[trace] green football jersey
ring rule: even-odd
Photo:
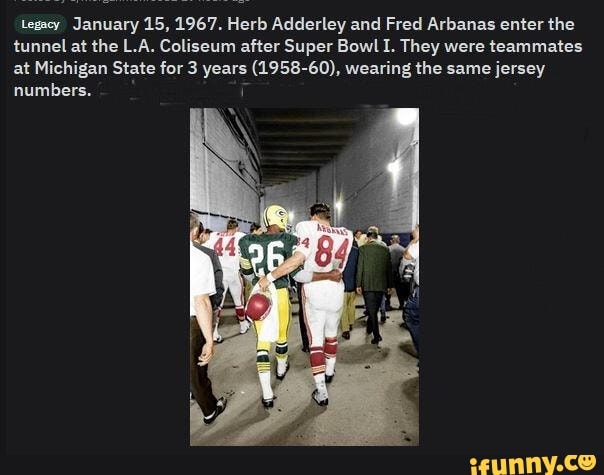
[[[249,234],[241,238],[239,242],[240,256],[240,269],[243,274],[249,275],[253,274],[253,284],[256,284],[260,277],[267,274],[276,268],[288,258],[292,256],[297,244],[297,237],[289,233],[283,232],[275,234],[261,234],[259,235]],[[274,283],[277,289],[282,288],[287,288],[289,283],[287,274],[275,280]],[[288,275],[294,276],[300,269],[297,269]]]

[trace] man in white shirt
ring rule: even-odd
[[[201,251],[193,246],[193,242],[198,238],[204,227],[194,214],[190,212],[190,353],[190,378],[191,390],[204,416],[204,424],[210,424],[224,411],[227,402],[224,396],[217,400],[212,391],[212,385],[207,373],[208,369],[208,364],[214,353],[214,344],[212,336],[212,305],[209,297],[216,293],[213,268],[210,258]]]

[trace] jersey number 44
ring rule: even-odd
[[[236,254],[235,241],[235,237],[230,238],[226,238],[220,237],[215,243],[213,248],[219,257],[220,256],[227,255],[231,256],[235,256]],[[223,238],[228,242],[226,244],[223,248]]]

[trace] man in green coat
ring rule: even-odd
[[[370,343],[377,345],[382,339],[379,332],[379,328],[377,316],[382,300],[386,292],[390,295],[393,285],[392,278],[390,254],[388,248],[378,242],[378,234],[374,228],[370,227],[367,231],[367,243],[359,248],[359,253],[356,277],[356,290],[359,295],[363,295],[368,316],[367,321],[367,334],[373,333],[373,338]]]

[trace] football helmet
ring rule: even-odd
[[[264,226],[267,228],[271,225],[276,225],[282,230],[286,230],[288,222],[288,214],[286,210],[281,206],[277,205],[271,205],[266,208],[263,213],[262,217]]]
[[[245,310],[245,315],[252,320],[257,321],[263,320],[267,317],[271,310],[272,306],[272,302],[270,298],[266,293],[260,292],[256,292],[250,296],[246,305]]]

